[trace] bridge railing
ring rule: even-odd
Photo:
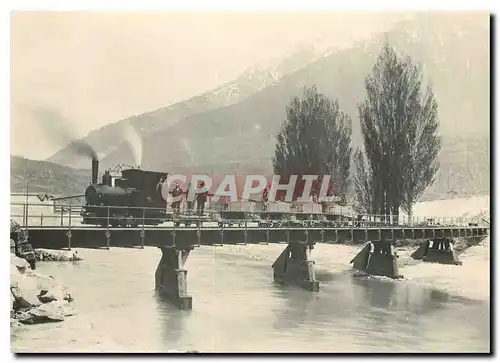
[[[69,205],[72,205],[71,212],[75,215],[80,215],[82,208],[82,206],[85,202],[85,195],[71,195],[73,196],[60,197],[56,197],[52,198],[53,208],[55,214],[65,213],[69,213]]]
[[[71,208],[71,214],[78,216],[81,212],[83,208],[82,207],[82,206],[73,205],[72,208],[67,207],[69,206],[54,204],[53,206],[53,210],[54,214],[59,214],[64,213],[62,214],[69,213]]]
[[[55,209],[53,203],[11,203],[11,217],[23,226],[73,226],[96,225],[119,225],[125,223],[129,225],[146,225],[157,224],[170,228],[172,222],[184,222],[197,223],[214,222],[220,225],[230,224],[243,225],[247,227],[265,226],[294,227],[348,227],[364,228],[406,226],[414,228],[425,227],[446,227],[455,226],[464,227],[472,225],[490,227],[478,220],[456,217],[443,217],[413,216],[411,219],[404,215],[395,216],[389,215],[364,215],[345,212],[340,209],[335,213],[282,212],[276,211],[249,211],[219,210],[209,209],[204,212],[204,216],[196,215],[196,209],[182,209],[174,212],[171,208],[132,207],[124,206],[91,206],[95,214],[83,213],[85,209],[83,205],[61,204]],[[123,218],[127,214],[135,217]],[[117,218],[117,214],[123,217]]]

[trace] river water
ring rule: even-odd
[[[312,255],[316,262],[320,293],[314,293],[296,288],[276,285],[272,282],[272,264],[285,246],[279,245],[200,247],[195,249],[187,259],[188,291],[193,298],[193,311],[179,311],[156,296],[154,289],[154,275],[161,253],[157,248],[96,250],[77,249],[84,260],[77,263],[40,263],[36,269],[40,273],[53,276],[67,287],[75,298],[73,305],[78,314],[60,323],[21,327],[11,331],[12,350],[18,352],[158,352],[196,350],[202,352],[490,352],[489,279],[489,238],[477,246],[469,249],[460,257],[464,266],[449,266],[412,261],[407,258],[410,250],[400,250],[401,273],[407,278],[399,281],[381,278],[358,277],[350,268],[349,261],[360,250],[361,246],[317,245]]]

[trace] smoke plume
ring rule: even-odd
[[[93,160],[99,160],[96,151],[87,143],[81,139],[77,139],[74,130],[75,128],[73,124],[60,113],[57,109],[51,107],[44,106],[32,108],[32,114],[42,122],[44,135],[51,142],[61,147],[68,147],[74,154],[87,157]]]
[[[98,160],[98,158],[97,154],[93,148],[87,143],[82,140],[78,140],[76,141],[72,141],[69,146],[70,150],[74,153],[78,155],[85,156],[93,160]]]

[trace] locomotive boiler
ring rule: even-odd
[[[131,169],[121,170],[121,178],[113,178],[107,171],[102,175],[102,183],[98,183],[98,172],[99,164],[98,160],[92,160],[92,181],[85,191],[85,203],[81,213],[83,224],[119,227],[135,227],[139,225],[157,225],[165,222],[167,218],[165,201],[157,185],[164,182],[168,174],[159,172]]]

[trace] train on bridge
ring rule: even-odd
[[[342,206],[335,202],[324,203],[297,203],[265,202],[261,200],[251,200],[239,203],[220,200],[214,203],[208,199],[209,207],[201,213],[194,210],[193,203],[183,203],[181,207],[167,204],[167,195],[171,192],[166,184],[168,173],[142,170],[137,168],[129,167],[122,169],[119,175],[112,175],[107,171],[103,173],[102,180],[98,182],[99,164],[98,160],[92,160],[92,183],[85,189],[84,204],[72,205],[57,204],[54,198],[54,214],[61,214],[61,226],[63,222],[63,215],[77,213],[81,216],[80,224],[105,227],[124,227],[155,226],[170,222],[176,227],[202,226],[206,222],[215,222],[220,227],[249,227],[253,225],[264,228],[301,227],[373,227],[405,224],[405,219],[388,216],[361,215],[348,206]],[[418,223],[426,226],[450,224],[427,218]],[[66,202],[66,198],[57,198],[57,202]],[[415,220],[410,223],[416,225]]]
[[[216,208],[198,213],[193,210],[193,203],[184,203],[185,208],[167,208],[167,193],[161,188],[168,178],[168,173],[148,171],[130,167],[122,170],[119,177],[113,176],[107,171],[103,173],[101,182],[98,181],[99,163],[95,158],[92,162],[92,181],[85,191],[85,203],[81,210],[82,224],[108,227],[136,227],[140,225],[156,225],[168,222],[173,222],[175,226],[199,226],[206,222],[217,222],[219,226],[243,226],[250,222],[256,223],[260,227],[278,228],[284,226],[309,227],[334,225],[343,226],[351,225],[355,222],[362,220],[361,216],[355,214],[351,208],[334,206],[326,214],[319,203],[304,212],[303,206],[291,205],[287,203],[273,202],[251,201],[245,206],[240,205],[235,211],[227,202],[213,203]],[[187,195],[187,190],[182,192]]]

